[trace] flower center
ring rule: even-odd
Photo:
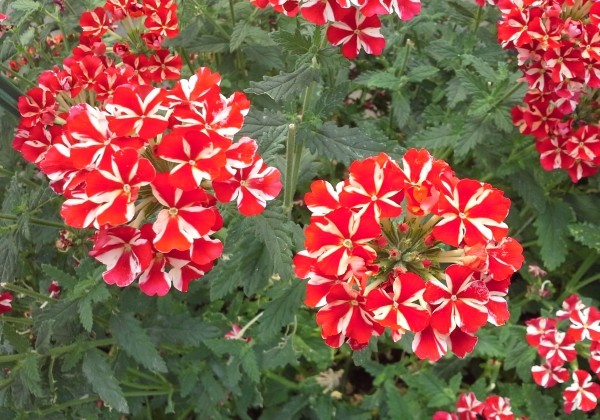
[[[376,196],[375,194],[371,196],[371,201],[374,202],[378,200],[377,194]]]
[[[452,301],[456,301],[457,300],[457,296],[456,295],[452,295],[451,298]]]
[[[131,186],[128,184],[124,184],[123,187],[123,191],[126,193],[130,193],[131,191]]]
[[[170,216],[176,216],[178,213],[178,209],[174,207],[173,207],[169,209],[169,212],[168,210]]]
[[[460,212],[458,216],[459,216],[460,219],[463,219],[467,218],[466,214],[462,212]]]
[[[345,239],[342,243],[343,246],[347,248],[352,249],[353,245],[352,241],[349,239]]]
[[[240,182],[240,186],[245,187],[249,186],[248,185],[248,181],[246,180],[241,180]]]

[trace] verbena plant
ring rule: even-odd
[[[593,417],[598,395],[600,315],[594,303],[599,298],[600,206],[595,127],[595,52],[598,19],[593,2],[528,2],[526,9],[509,0],[483,5],[467,0],[431,1],[252,1],[239,0],[119,1],[16,0],[0,6],[0,184],[0,321],[0,413],[3,418],[71,417],[198,418],[518,418]],[[542,66],[559,95],[544,102],[540,81],[529,71]],[[556,64],[559,56],[569,58],[569,69]],[[563,160],[548,158],[548,149]]]

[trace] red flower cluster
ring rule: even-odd
[[[573,382],[563,391],[564,407],[566,413],[570,414],[573,410],[590,411],[594,409],[600,396],[600,385],[593,382],[591,374],[585,370],[572,366],[577,366],[578,350],[582,359],[588,359],[590,369],[594,372],[596,376],[600,378],[600,311],[597,307],[583,305],[578,295],[572,295],[563,302],[562,309],[556,312],[556,318],[536,318],[526,322],[527,328],[526,339],[529,344],[537,349],[539,355],[546,360],[542,365],[532,367],[532,376],[536,383],[546,389],[567,381],[572,377]],[[565,366],[568,362],[573,368],[571,375]],[[567,327],[566,333],[558,329],[562,326]]]
[[[282,189],[279,170],[266,165],[258,154],[256,141],[246,137],[235,143],[232,138],[241,128],[250,103],[243,93],[237,92],[228,98],[220,92],[220,75],[202,67],[189,79],[180,80],[181,58],[160,47],[163,40],[178,34],[176,4],[171,0],[146,0],[142,3],[126,0],[109,0],[105,6],[81,15],[82,36],[71,57],[65,58],[62,68],[56,67],[41,74],[37,87],[31,89],[18,102],[22,118],[12,145],[47,175],[54,191],[66,197],[60,213],[68,225],[78,228],[96,227],[92,256],[108,266],[103,278],[107,283],[125,287],[138,278],[142,292],[164,296],[172,286],[186,292],[189,282],[204,275],[223,251],[221,242],[209,237],[224,225],[215,203],[236,201],[240,212],[248,217],[259,213]],[[154,82],[163,84],[168,79],[178,80],[171,88],[152,86]],[[116,42],[108,49],[102,37]],[[112,30],[126,32],[129,42]]]
[[[251,3],[260,8],[264,8],[270,5],[278,12],[288,16],[295,16],[299,13],[307,20],[317,25],[322,26],[328,25],[326,35],[329,42],[335,46],[342,46],[342,53],[346,58],[355,59],[362,49],[368,54],[378,55],[382,53],[386,43],[385,39],[380,32],[381,24],[379,16],[394,13],[401,19],[405,21],[410,20],[421,12],[421,0],[250,0]]]
[[[457,413],[452,413],[441,411],[436,412],[433,417],[433,420],[476,420],[480,419],[491,420],[512,420],[519,419],[526,420],[526,418],[515,417],[512,412],[509,399],[496,395],[492,395],[486,398],[484,402],[478,401],[474,393],[461,393],[456,404]]]
[[[474,393],[461,393],[456,403],[457,413],[452,413],[441,411],[436,412],[433,417],[433,420],[475,420],[479,419],[492,420],[515,420],[515,415],[511,412],[510,399],[495,395],[488,396],[484,402],[478,401]]]
[[[295,274],[301,278],[308,278],[306,305],[320,308],[317,317],[325,343],[338,348],[346,341],[355,350],[367,345],[372,336],[378,336],[388,327],[395,342],[407,331],[414,332],[413,349],[418,357],[437,360],[450,350],[461,358],[472,351],[477,341],[476,331],[487,323],[502,325],[509,319],[509,313],[505,299],[512,274],[521,267],[523,260],[521,244],[506,235],[509,227],[504,223],[511,203],[500,190],[475,180],[457,178],[447,163],[433,158],[426,150],[411,149],[404,155],[401,166],[385,154],[352,163],[348,179],[334,187],[322,179],[313,183],[304,200],[313,214],[306,230],[306,249],[295,256]]]
[[[498,37],[504,48],[515,49],[518,53],[518,63],[530,88],[524,99],[525,105],[513,108],[513,120],[523,134],[534,135],[542,166],[545,170],[566,169],[573,182],[597,173],[600,162],[600,142],[597,106],[594,98],[600,87],[600,3],[589,0],[576,1],[556,0],[499,0],[498,5],[502,13],[502,19],[498,25]]]

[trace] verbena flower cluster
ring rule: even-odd
[[[544,359],[543,364],[532,367],[532,375],[535,382],[546,389],[573,380],[563,391],[564,409],[568,415],[574,410],[589,411],[594,410],[600,397],[600,385],[592,381],[591,373],[579,367],[579,361],[586,363],[597,378],[600,377],[600,309],[583,304],[578,295],[572,295],[563,302],[562,309],[558,310],[555,318],[540,317],[527,321],[527,330],[526,339],[529,344],[537,349],[538,355]]]
[[[542,166],[545,170],[566,169],[573,182],[597,173],[600,162],[599,116],[597,112],[597,94],[600,87],[600,3],[589,0],[568,1],[564,0],[499,0],[498,5],[502,13],[502,19],[498,25],[498,37],[503,47],[516,50],[518,54],[518,63],[529,86],[523,105],[513,108],[513,120],[523,134],[534,135]]]
[[[241,128],[250,103],[241,91],[227,98],[220,91],[220,76],[202,67],[191,78],[180,80],[181,58],[162,47],[164,40],[178,35],[177,5],[171,0],[146,0],[141,3],[125,0],[108,0],[104,7],[83,13],[80,20],[82,31],[79,42],[60,67],[42,72],[37,85],[17,102],[22,117],[12,145],[48,177],[54,191],[66,197],[60,213],[68,225],[78,228],[96,228],[91,255],[108,266],[102,277],[108,283],[124,287],[139,279],[140,290],[149,295],[166,295],[172,286],[181,291],[187,291],[189,282],[204,275],[222,253],[221,241],[209,237],[224,225],[215,203],[235,201],[241,214],[248,216],[260,213],[282,188],[279,170],[266,165],[258,154],[256,142],[246,136],[235,143],[232,138]],[[164,87],[167,80],[177,80],[171,88]]]
[[[308,279],[306,305],[319,308],[317,319],[324,341],[332,347],[340,347],[345,341],[355,350],[365,347],[373,336],[380,336],[387,327],[396,342],[408,331],[415,333],[412,348],[418,357],[436,361],[450,350],[461,358],[472,351],[477,343],[476,332],[488,322],[500,326],[509,319],[506,297],[512,275],[523,264],[522,247],[516,240],[507,236],[508,228],[504,221],[509,211],[510,201],[502,192],[488,184],[470,179],[458,179],[445,161],[435,159],[425,150],[410,149],[399,164],[385,154],[352,163],[348,179],[334,186],[327,181],[315,180],[304,200],[313,215],[305,232],[305,250],[294,256],[295,272],[298,277]]]
[[[386,15],[394,13],[401,19],[405,21],[410,20],[421,12],[421,0],[280,0],[250,0],[251,3],[260,8],[264,8],[270,5],[278,12],[290,17],[296,16],[299,12],[307,20],[317,25],[322,26],[328,25],[326,35],[329,42],[335,46],[340,46],[344,56],[351,59],[356,58],[362,49],[368,54],[380,55],[387,44],[380,31],[381,27],[380,15]]]
[[[432,420],[476,420],[480,419],[493,420],[513,420],[517,419],[526,420],[526,417],[515,417],[512,411],[509,399],[496,395],[490,395],[483,402],[478,400],[474,393],[461,393],[456,403],[456,412],[452,413],[441,411],[435,413]]]

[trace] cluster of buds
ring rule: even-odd
[[[91,255],[108,266],[102,277],[107,283],[125,287],[139,278],[141,291],[149,295],[166,295],[172,286],[186,292],[189,282],[203,276],[222,253],[222,242],[208,236],[220,230],[224,223],[215,203],[235,201],[241,214],[249,216],[262,212],[267,202],[279,194],[282,187],[278,170],[265,164],[257,152],[257,143],[246,136],[235,143],[232,138],[241,128],[250,103],[242,92],[226,97],[220,91],[220,75],[202,67],[188,79],[180,79],[181,58],[160,47],[165,38],[176,36],[179,31],[175,3],[171,0],[108,0],[104,7],[83,13],[80,20],[82,31],[80,42],[62,64],[41,74],[37,85],[18,101],[21,119],[13,145],[28,161],[34,163],[47,176],[54,191],[66,197],[60,213],[67,224],[76,228],[96,228]],[[170,88],[164,85],[169,78],[177,80]]]
[[[600,3],[589,0],[532,0],[524,2],[519,0],[499,0],[498,5],[502,13],[502,19],[498,25],[498,38],[504,48],[517,50],[518,62],[529,88],[524,100],[524,105],[513,108],[513,120],[523,134],[534,136],[542,167],[548,171],[558,169],[567,170],[572,181],[577,182],[583,178],[596,174],[600,165],[600,148],[599,115],[597,111],[597,96],[600,85]]]
[[[329,42],[335,46],[340,46],[344,56],[354,60],[362,49],[368,54],[378,55],[382,53],[386,43],[385,39],[380,32],[381,26],[380,15],[386,15],[394,13],[401,19],[405,21],[410,20],[421,12],[421,0],[368,0],[364,1],[350,0],[250,0],[251,3],[260,8],[264,8],[270,5],[278,12],[290,17],[296,16],[299,12],[307,20],[319,26],[328,25],[326,35]]]
[[[381,335],[388,327],[395,342],[407,331],[415,333],[412,347],[418,357],[436,361],[450,350],[461,358],[472,351],[477,343],[476,331],[488,322],[500,326],[509,319],[506,297],[512,275],[523,264],[522,247],[515,239],[506,236],[509,227],[504,223],[511,201],[491,185],[474,180],[457,178],[447,163],[433,158],[426,150],[411,149],[404,155],[401,166],[385,154],[352,163],[349,169],[349,179],[334,186],[323,180],[314,181],[304,199],[313,216],[305,232],[305,250],[294,256],[295,272],[299,278],[308,279],[306,305],[321,308],[316,316],[325,342],[332,347],[340,347],[345,341],[355,350],[365,347],[372,337]]]
[[[596,376],[600,378],[600,311],[597,307],[583,305],[578,295],[572,295],[563,302],[562,309],[557,311],[555,318],[535,318],[526,322],[527,326],[526,341],[532,346],[536,348],[538,353],[545,361],[541,365],[532,367],[532,375],[535,382],[546,389],[566,382],[572,377],[572,383],[563,391],[564,409],[568,415],[574,410],[589,411],[594,410],[600,397],[600,385],[592,381],[592,375],[584,369],[579,369],[578,356],[583,360],[587,360],[590,369]],[[570,364],[571,372],[565,365]],[[566,329],[565,333],[560,328]]]
[[[517,420],[519,419],[526,420],[526,418],[515,417],[511,408],[509,399],[495,395],[490,395],[482,402],[478,400],[473,392],[468,393],[461,393],[456,403],[456,413],[452,413],[441,411],[436,412],[433,417],[433,420],[476,420],[480,419],[491,420]]]

